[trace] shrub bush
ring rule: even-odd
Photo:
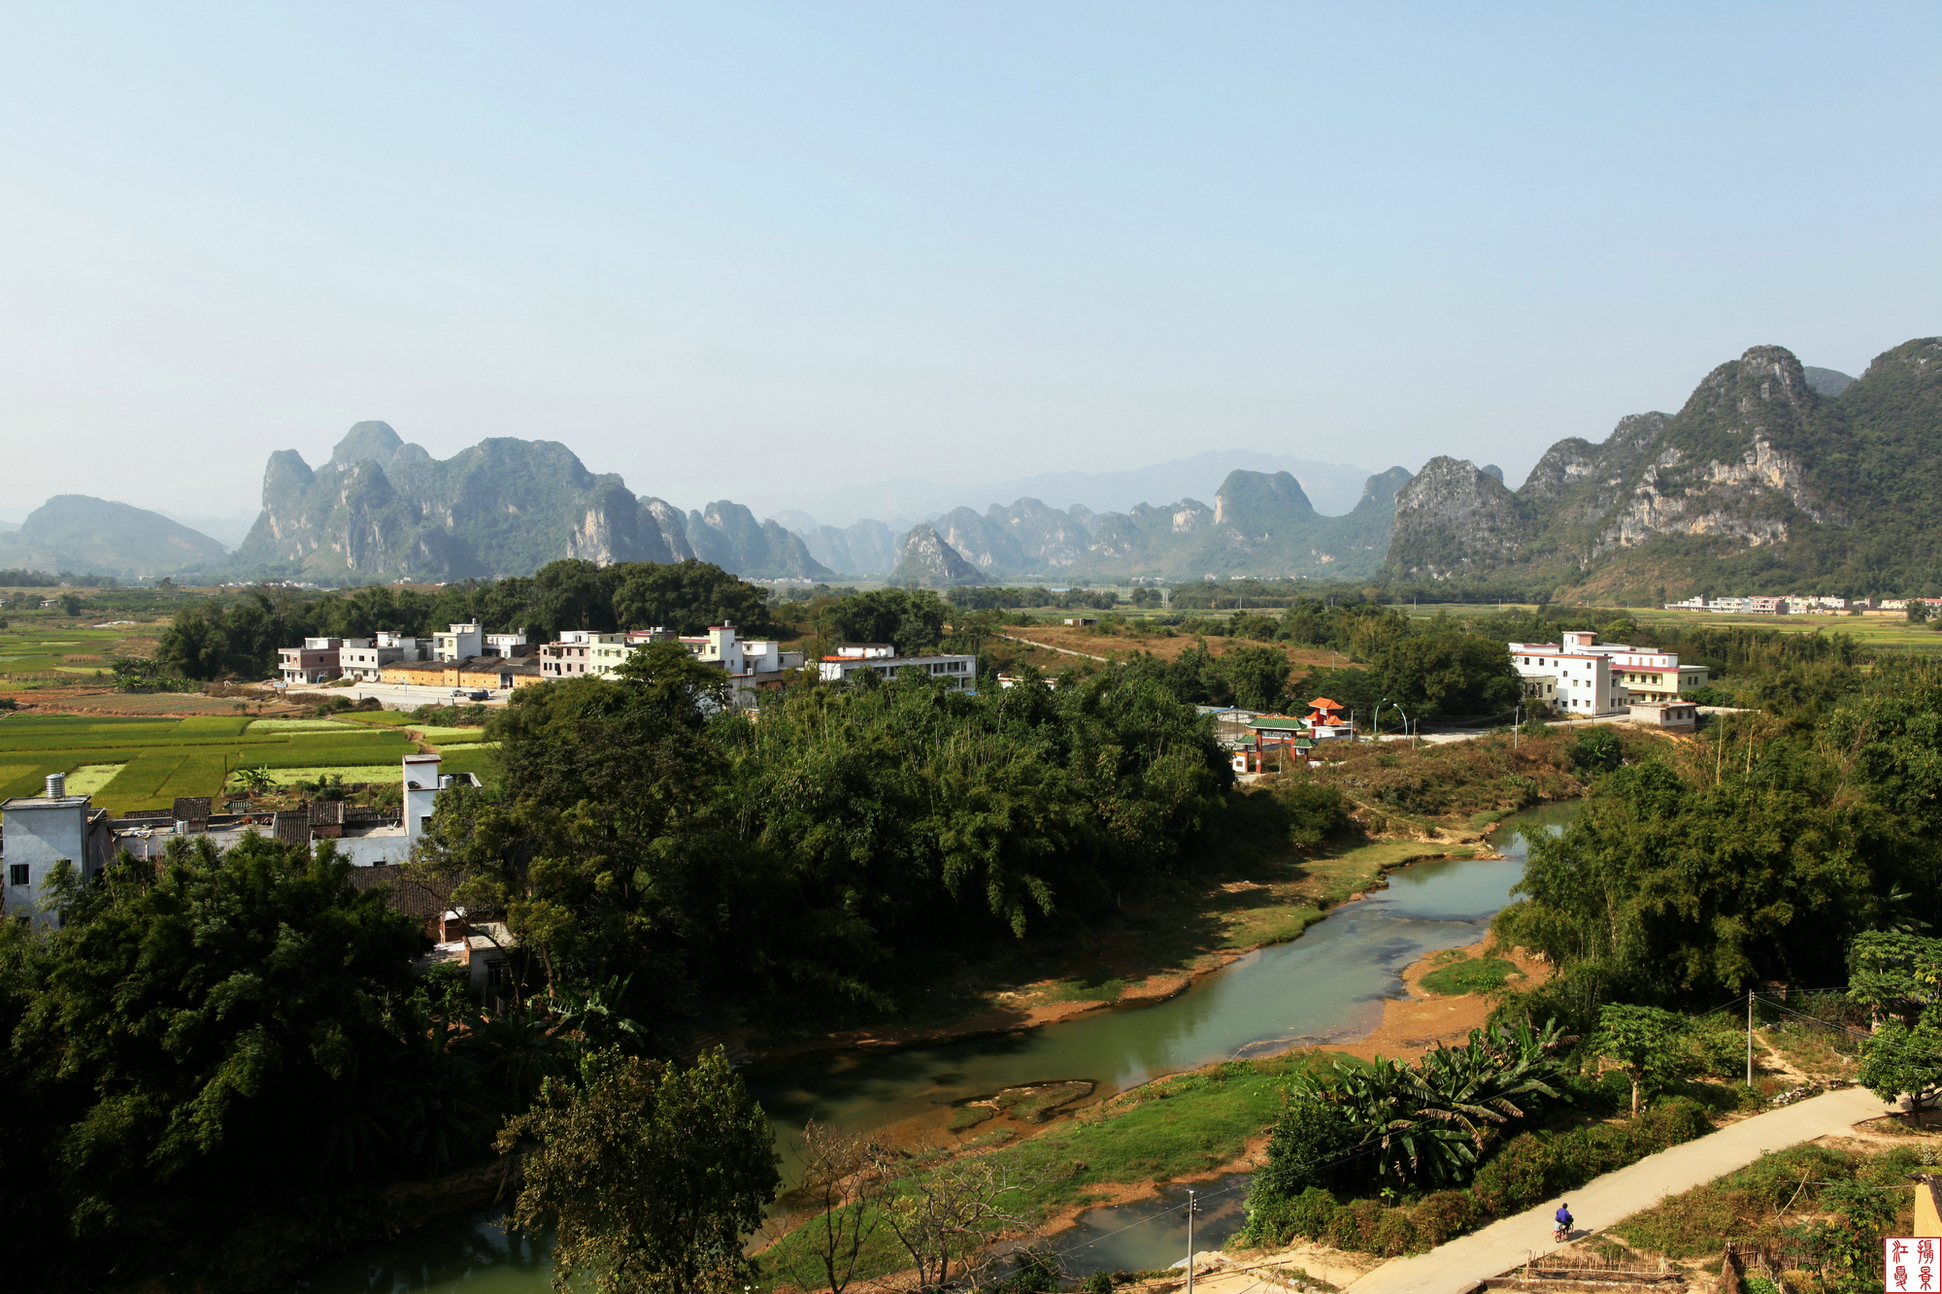
[[[1331,1191],[1311,1186],[1296,1196],[1251,1193],[1247,1202],[1247,1219],[1242,1234],[1246,1243],[1263,1246],[1285,1245],[1298,1238],[1319,1241],[1327,1238],[1332,1220],[1341,1207]]]
[[[1383,1213],[1387,1211],[1377,1199],[1361,1199],[1337,1209],[1329,1221],[1326,1238],[1330,1244],[1339,1249],[1363,1252],[1372,1252],[1376,1229]]]
[[[1335,1160],[1355,1143],[1353,1131],[1337,1112],[1318,1100],[1292,1100],[1270,1134],[1267,1162],[1256,1175],[1253,1187],[1264,1195],[1293,1199],[1312,1187],[1327,1188],[1335,1185]]]
[[[1621,739],[1610,727],[1600,725],[1583,730],[1568,751],[1568,759],[1573,768],[1582,774],[1589,774],[1613,771],[1619,767],[1624,753]]]
[[[1480,1205],[1471,1191],[1450,1190],[1433,1193],[1416,1204],[1411,1211],[1414,1224],[1425,1246],[1434,1246],[1467,1232],[1475,1226],[1480,1216]]]
[[[1473,1188],[1481,1208],[1489,1214],[1500,1216],[1521,1211],[1542,1202],[1551,1192],[1551,1170],[1556,1161],[1552,1139],[1541,1134],[1525,1133],[1510,1139],[1477,1173]]]
[[[1368,1244],[1369,1251],[1385,1257],[1392,1257],[1426,1248],[1421,1241],[1411,1213],[1401,1208],[1389,1208],[1381,1211],[1371,1229]]]
[[[1643,1111],[1631,1124],[1631,1132],[1640,1157],[1692,1140],[1711,1130],[1711,1123],[1703,1106],[1688,1097],[1677,1097]]]
[[[1282,780],[1275,792],[1288,816],[1288,840],[1297,851],[1312,850],[1348,826],[1347,802],[1339,788],[1310,778],[1300,776]]]

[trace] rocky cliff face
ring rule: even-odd
[[[985,583],[983,574],[969,563],[928,524],[920,523],[905,536],[900,559],[890,578],[892,584],[916,584],[934,587]]]
[[[697,558],[753,578],[793,578],[828,579],[834,572],[814,559],[803,539],[771,520],[757,522],[749,508],[723,499],[688,515],[687,537]]]
[[[1527,506],[1498,480],[1468,461],[1440,457],[1432,459],[1396,496],[1388,561],[1391,568],[1405,577],[1441,579],[1499,565],[1515,556],[1534,533]]]
[[[865,519],[843,528],[826,525],[803,531],[803,537],[812,556],[820,563],[841,575],[863,577],[887,574],[898,563],[902,539],[881,521]]]
[[[381,422],[363,422],[352,427],[323,466],[313,471],[294,450],[274,453],[266,467],[262,513],[236,558],[244,566],[273,566],[333,578],[424,577],[450,579],[526,574],[555,559],[576,558],[599,562],[688,560],[698,555],[690,532],[699,532],[708,559],[750,577],[827,576],[796,537],[776,526],[756,524],[746,509],[724,500],[688,517],[658,498],[638,499],[616,474],[592,474],[566,446],[555,442],[493,437],[440,462]]]
[[[1053,573],[1065,570],[1084,557],[1092,545],[1092,536],[1073,515],[1055,510],[1036,499],[1023,498],[1007,508],[994,504],[982,515],[964,507],[940,516],[935,525],[943,540],[981,571],[988,572],[1032,570]]]
[[[658,534],[668,554],[668,558],[648,558],[644,560],[686,561],[695,559],[694,551],[687,538],[684,514],[664,500],[656,497],[640,499],[640,525],[643,536]]]

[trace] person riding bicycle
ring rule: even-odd
[[[1560,1236],[1568,1236],[1574,1221],[1567,1204],[1562,1203],[1555,1214],[1556,1226],[1556,1233]]]

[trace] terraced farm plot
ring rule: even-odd
[[[15,795],[32,793],[33,783],[39,768],[38,763],[0,763],[0,797],[9,797]],[[15,790],[19,786],[26,786],[28,790]]]
[[[269,769],[272,780],[279,786],[289,786],[301,782],[314,782],[326,776],[340,776],[345,784],[370,783],[387,783],[395,785],[400,780],[400,766],[393,764],[366,766],[327,766]]]
[[[481,727],[463,727],[430,726],[413,728],[422,741],[435,745],[442,746],[449,744],[476,744],[483,741],[485,730]]]
[[[488,785],[497,785],[501,775],[497,744],[441,750],[440,774],[472,773]]]
[[[99,793],[121,773],[127,765],[117,763],[113,764],[90,764],[81,766],[66,776],[66,790],[73,795],[94,795]]]
[[[292,730],[258,730],[247,716],[212,715],[183,719],[106,718],[22,713],[0,716],[0,795],[38,794],[46,774],[95,770],[86,785],[71,781],[71,788],[93,794],[96,802],[117,812],[168,807],[177,796],[219,796],[225,791],[225,776],[247,766],[267,769],[281,782],[309,780],[333,771],[349,782],[395,782],[402,758],[417,746],[402,730],[350,724]]]

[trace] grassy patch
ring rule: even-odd
[[[1458,996],[1495,990],[1511,979],[1524,977],[1510,960],[1492,957],[1456,961],[1434,970],[1423,976],[1418,984],[1427,991],[1445,996]]]
[[[1328,1058],[1317,1052],[1253,1061],[1232,1061],[1195,1074],[1159,1080],[1087,1109],[1031,1138],[991,1152],[1032,1179],[1034,1184],[1009,1204],[1028,1219],[1043,1220],[1060,1208],[1098,1197],[1103,1186],[1163,1181],[1208,1174],[1236,1160],[1279,1114],[1282,1090],[1292,1073]],[[761,1253],[766,1277],[815,1290],[821,1270],[811,1248],[808,1228],[791,1233]],[[908,1263],[880,1226],[864,1257],[859,1276],[867,1280],[899,1270]]]
[[[968,1104],[954,1108],[948,1127],[948,1131],[957,1132],[967,1130],[995,1117],[998,1112],[993,1106],[981,1104]]]
[[[490,744],[441,749],[441,774],[473,773],[487,787],[497,787],[502,775],[497,744]]]
[[[1033,993],[1034,1003],[1085,1002],[1097,1002],[1115,1003],[1119,1001],[1129,982],[1124,976],[1082,975],[1059,981],[1048,988],[1041,988]]]
[[[82,765],[67,775],[66,786],[69,794],[80,795],[93,795],[100,792],[125,768],[125,763]]]

